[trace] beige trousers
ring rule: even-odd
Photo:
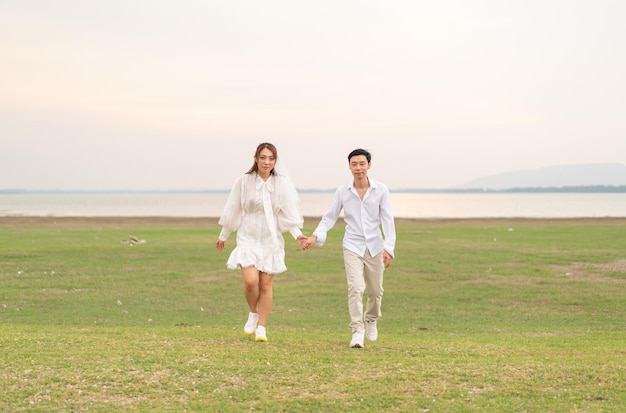
[[[347,279],[348,295],[348,305],[351,321],[349,325],[353,332],[360,331],[364,331],[364,321],[376,321],[381,315],[381,305],[383,293],[383,275],[384,271],[383,252],[372,257],[367,249],[364,258],[355,253],[344,248],[344,261]],[[363,295],[366,290],[367,294],[367,302],[364,315],[363,311]]]

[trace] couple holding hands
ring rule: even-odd
[[[272,284],[274,275],[286,271],[283,232],[289,232],[303,250],[307,250],[314,245],[322,246],[326,240],[327,232],[331,230],[343,211],[345,226],[343,241],[343,254],[348,290],[348,304],[352,337],[349,347],[364,348],[364,338],[374,342],[378,338],[377,321],[381,314],[381,305],[383,293],[383,272],[393,261],[396,235],[388,186],[367,177],[371,164],[371,154],[365,149],[355,149],[348,156],[349,168],[353,176],[353,180],[337,188],[330,206],[311,235],[307,237],[300,232],[304,222],[299,205],[299,198],[295,187],[286,175],[281,173],[276,147],[270,143],[261,143],[256,150],[252,167],[235,181],[219,221],[222,228],[216,244],[217,251],[223,251],[225,242],[232,232],[237,232],[236,245],[228,258],[227,265],[228,269],[240,269],[243,277],[244,293],[249,309],[248,319],[244,327],[244,333],[254,335],[257,342],[267,342],[267,323],[272,305]],[[367,300],[364,312],[363,293],[367,291]]]

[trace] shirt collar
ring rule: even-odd
[[[369,183],[369,188],[374,189],[378,187],[377,182],[368,177]],[[356,190],[356,188],[354,184],[354,180],[353,180],[349,183],[351,184],[347,187],[351,190],[357,191]]]

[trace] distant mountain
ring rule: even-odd
[[[619,163],[599,163],[597,164],[582,164],[554,166],[531,170],[519,170],[477,178],[452,189],[479,189],[502,190],[516,188],[544,188],[590,186],[626,186],[626,165]]]

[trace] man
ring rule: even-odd
[[[311,236],[301,243],[302,249],[307,249],[314,244],[321,246],[326,242],[327,233],[335,224],[342,210],[344,211],[345,231],[343,240],[344,262],[346,272],[348,291],[348,304],[351,321],[349,325],[352,331],[351,348],[364,348],[364,338],[375,342],[378,336],[377,321],[381,314],[381,304],[383,293],[383,272],[391,264],[394,254],[396,236],[390,196],[387,186],[368,177],[368,171],[371,166],[371,154],[365,149],[356,149],[348,155],[349,167],[354,179],[350,182],[341,186],[336,190],[330,207]],[[367,305],[363,313],[363,292],[367,290]]]

